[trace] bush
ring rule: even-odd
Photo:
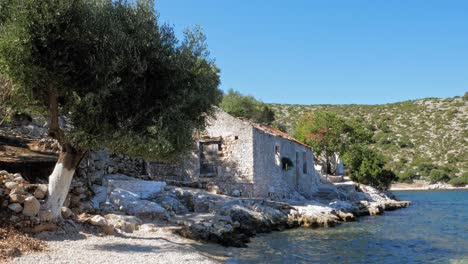
[[[381,190],[387,190],[390,186],[392,182],[397,179],[396,175],[392,171],[384,169],[385,162],[383,156],[370,149],[367,147],[362,147],[354,150],[354,157],[350,158],[351,180],[374,187]]]
[[[462,187],[466,185],[468,185],[468,172],[466,172],[460,177],[452,178],[449,182],[449,184],[454,185],[452,186]]]
[[[410,169],[407,170],[399,175],[398,177],[398,181],[400,182],[409,183],[413,183],[414,179],[418,179],[419,177],[419,176],[416,170]]]
[[[432,169],[429,176],[431,184],[432,183],[441,182],[446,182],[451,179],[450,178],[445,170],[437,169]]]

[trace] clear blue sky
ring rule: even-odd
[[[347,104],[354,103],[377,104],[429,97],[452,97],[468,91],[468,0],[320,0],[156,0],[156,8],[160,15],[160,21],[174,26],[179,37],[186,27],[200,25],[206,34],[210,52],[221,70],[222,90],[233,88],[245,94],[250,94],[268,103],[315,104]]]

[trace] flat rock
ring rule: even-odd
[[[115,180],[111,179],[107,181],[108,187],[112,190],[116,189],[120,189],[128,191],[138,195],[139,198],[146,199],[151,197],[158,193],[163,191],[166,184],[165,182],[146,181],[142,180]]]
[[[116,189],[111,192],[109,199],[111,203],[117,206],[121,211],[125,212],[130,215],[147,216],[166,216],[167,212],[165,209],[158,204],[147,200],[143,200],[139,198],[139,195],[125,190],[120,189]]]

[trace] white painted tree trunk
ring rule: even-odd
[[[45,207],[46,210],[51,210],[53,216],[53,220],[57,221],[61,219],[61,208],[63,205],[68,194],[75,168],[71,169],[65,167],[63,163],[57,162],[52,173],[49,177],[48,198]]]

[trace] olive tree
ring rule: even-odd
[[[321,163],[325,166],[328,174],[334,174],[337,166],[336,154],[343,157],[351,145],[359,143],[368,143],[372,135],[370,131],[364,128],[361,124],[356,121],[347,121],[334,113],[321,111],[306,113],[299,118],[295,131],[295,137],[299,140],[311,146],[319,159],[322,159]]]
[[[203,128],[206,117],[213,113],[213,105],[220,101],[222,94],[219,89],[219,71],[209,56],[204,36],[199,28],[185,32],[184,40],[178,41],[171,27],[159,24],[152,0],[135,1],[95,0],[0,0],[0,8],[7,11],[0,14],[0,72],[13,81],[10,97],[28,101],[32,105],[46,109],[49,114],[49,135],[59,141],[61,149],[57,163],[49,179],[49,194],[45,209],[50,210],[57,221],[61,218],[60,209],[66,197],[74,172],[87,150],[105,147],[115,152],[124,152],[154,159],[168,159],[188,149],[192,143],[194,130]],[[65,117],[70,122],[65,128],[60,119]]]
[[[252,96],[248,95],[244,95],[237,91],[230,89],[227,94],[224,95],[222,100],[220,106],[224,111],[236,117],[246,118],[256,122],[268,125],[272,125],[275,120],[275,115],[272,109],[265,103],[256,99]]]

